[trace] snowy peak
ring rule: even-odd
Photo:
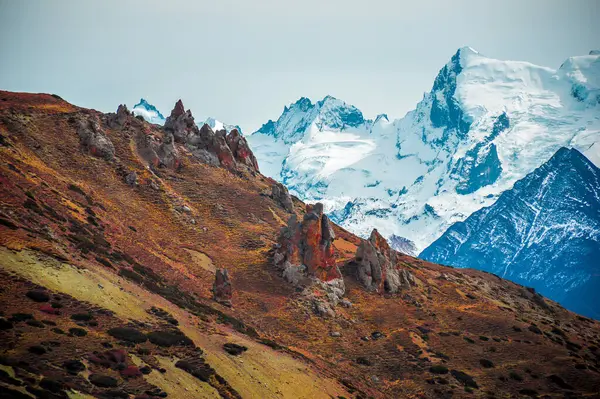
[[[342,131],[349,128],[357,128],[366,123],[364,118],[362,112],[355,107],[333,97],[328,95],[321,100],[313,104],[309,98],[302,97],[294,103],[289,106],[284,107],[283,113],[275,122],[270,120],[261,127],[256,133],[271,136],[288,144],[292,144],[302,139],[306,133],[310,132],[310,126],[315,126],[317,131]]]
[[[320,130],[323,130],[327,128],[335,130],[343,130],[349,128],[357,128],[365,123],[365,120],[361,111],[357,109],[357,108],[331,96],[327,96],[316,104],[319,110],[317,124]]]
[[[137,116],[142,116],[147,122],[163,125],[166,119],[155,106],[149,103],[142,97],[139,102],[133,107],[132,112]]]
[[[236,130],[241,134],[243,135],[242,128],[238,125],[234,125],[226,124],[214,118],[210,117],[208,117],[204,122],[204,124],[206,124],[210,126],[213,130],[214,131],[224,130],[228,133],[232,131],[232,130]]]
[[[457,85],[457,77],[463,70],[463,66],[469,57],[478,54],[476,51],[469,47],[463,47],[458,50],[447,64],[441,69],[436,78],[431,91],[432,101],[430,113],[430,119],[434,128],[455,129],[462,137],[469,131],[470,123],[465,120],[463,111],[458,100],[455,97]]]
[[[600,51],[591,51],[589,55],[585,56],[571,57],[562,64],[558,72],[571,82],[571,95],[580,102],[588,106],[594,107],[600,103]]]

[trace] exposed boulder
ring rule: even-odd
[[[161,161],[157,153],[160,143],[159,139],[150,133],[150,131],[146,129],[141,129],[136,132],[135,136],[136,148],[138,153],[141,158],[147,162],[152,166],[157,167],[160,165]]]
[[[253,153],[250,149],[246,139],[243,137],[237,129],[233,129],[227,134],[226,139],[227,144],[231,151],[237,163],[245,165],[251,169],[258,172],[259,170],[258,163],[256,158]]]
[[[370,291],[396,293],[402,289],[406,289],[416,285],[415,279],[410,271],[398,268],[398,262],[397,253],[391,249],[386,240],[374,228],[368,240],[362,240],[357,250],[355,259],[356,275],[357,279]]]
[[[131,117],[131,114],[126,105],[122,104],[118,106],[116,114],[114,113],[110,113],[107,115],[106,122],[110,128],[116,128],[121,127],[125,125],[129,117]]]
[[[154,167],[165,167],[173,169],[178,169],[181,165],[180,155],[178,150],[175,146],[175,140],[172,132],[166,131],[163,132],[162,138],[158,135],[153,133],[146,125],[141,128],[137,129],[135,137],[136,145],[138,153],[148,164]]]
[[[294,209],[292,199],[287,188],[282,184],[276,181],[271,187],[271,197],[284,208],[287,212],[293,212]]]
[[[157,155],[160,161],[160,164],[173,169],[177,169],[181,166],[181,162],[179,157],[179,153],[175,146],[175,138],[171,132],[166,131],[164,134],[163,139],[156,152]]]
[[[213,285],[213,297],[215,301],[222,304],[227,306],[231,306],[232,292],[232,287],[227,270],[225,269],[217,269],[216,271],[214,284]]]
[[[137,173],[134,171],[132,171],[126,175],[125,178],[125,182],[130,186],[135,186],[138,184]]]
[[[86,151],[95,156],[103,158],[110,161],[114,159],[115,155],[115,149],[113,144],[101,128],[98,119],[90,116],[88,119],[77,121],[77,133],[80,139],[81,144]]]

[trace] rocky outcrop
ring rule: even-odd
[[[276,181],[271,187],[271,198],[283,207],[287,211],[292,213],[294,209],[292,199],[287,188],[282,184]]]
[[[342,298],[345,292],[345,284],[334,257],[333,241],[335,237],[331,223],[323,211],[323,205],[319,203],[306,206],[306,213],[300,223],[295,214],[290,217],[287,226],[282,228],[273,259],[275,265],[282,273],[283,278],[291,284],[299,288],[304,288],[306,297],[312,305],[314,312],[318,315],[325,317],[332,317],[336,315],[333,308]]]
[[[170,115],[166,120],[164,126],[165,131],[172,133],[177,142],[184,143],[187,141],[187,137],[191,134],[197,133],[199,129],[195,122],[190,110],[185,111],[182,101],[178,100]]]
[[[250,149],[246,139],[243,137],[237,129],[233,129],[227,134],[226,139],[227,144],[231,151],[236,161],[237,162],[245,165],[251,169],[258,172],[259,170],[258,163],[256,158],[253,153]]]
[[[255,157],[250,149],[246,140],[236,128],[228,134],[225,130],[214,131],[207,123],[200,128],[197,126],[190,110],[185,111],[180,99],[166,121],[164,127],[167,138],[169,134],[174,138],[174,142],[183,144],[192,154],[195,158],[207,164],[233,170],[243,166],[253,171],[258,171],[258,165]],[[171,147],[168,147],[168,153],[172,153]]]
[[[107,160],[113,160],[115,156],[115,149],[113,144],[102,129],[97,118],[91,116],[86,119],[77,121],[77,131],[82,147],[92,155],[103,158]]]
[[[305,214],[302,221],[298,221],[296,215],[292,215],[288,221],[287,227],[282,228],[277,249],[274,260],[277,267],[284,271],[289,268],[288,263],[298,268],[304,266],[307,274],[315,277],[322,281],[328,281],[342,277],[335,263],[334,252],[332,243],[335,237],[331,224],[323,211],[323,206],[320,202],[313,205],[307,205]]]
[[[156,152],[161,164],[167,167],[175,169],[179,168],[181,164],[179,153],[175,146],[175,140],[173,134],[169,132],[165,132],[163,139],[158,148]]]
[[[128,118],[132,116],[131,112],[128,109],[126,105],[122,104],[118,108],[116,113],[111,113],[107,115],[106,120],[107,123],[110,128],[116,128],[124,126],[127,122]]]
[[[213,285],[213,297],[215,301],[222,304],[227,306],[231,306],[232,292],[232,286],[229,277],[229,275],[226,269],[217,269],[216,271],[214,284]]]
[[[396,293],[403,289],[407,289],[416,284],[414,277],[410,271],[398,267],[397,252],[391,249],[386,240],[374,228],[368,240],[362,240],[357,250],[355,260],[353,264],[357,278],[362,285],[368,290],[380,293]]]

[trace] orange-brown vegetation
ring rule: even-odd
[[[203,163],[184,145],[174,140],[171,162],[161,164],[147,154],[169,139],[163,129],[122,113],[118,124],[96,111],[79,108],[51,95],[0,92],[0,392],[2,397],[72,397],[307,398],[586,397],[597,397],[600,390],[600,323],[571,313],[528,289],[482,271],[453,269],[394,253],[394,268],[409,271],[416,284],[393,293],[366,290],[351,267],[361,240],[332,223],[335,240],[313,256],[315,275],[327,281],[332,270],[340,270],[345,282],[346,306],[337,305],[332,318],[319,317],[298,289],[284,280],[272,261],[274,247],[291,214],[302,220],[306,206],[294,198],[292,213],[269,195],[274,182],[256,172],[245,148],[236,147],[237,164],[225,163],[220,167]],[[77,121],[98,120],[97,134],[111,140],[115,157],[102,157],[82,144]],[[212,300],[216,269],[227,269],[233,292],[230,308]],[[303,225],[314,249],[322,246],[322,221]],[[225,343],[247,348],[236,355],[224,350]]]

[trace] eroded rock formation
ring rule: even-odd
[[[335,263],[334,251],[332,243],[335,238],[335,234],[327,216],[323,212],[323,205],[319,203],[313,205],[307,205],[303,220],[299,222],[296,215],[292,215],[288,221],[287,227],[282,228],[279,241],[279,247],[275,255],[275,265],[285,271],[288,267],[288,263],[298,268],[304,267],[307,274],[315,277],[322,281],[328,281],[342,277]]]
[[[176,141],[181,143],[185,143],[189,135],[198,132],[198,128],[195,122],[190,110],[186,111],[181,100],[177,100],[175,106],[170,115],[166,120],[164,126],[165,131],[170,132],[173,134]]]
[[[271,187],[271,198],[282,206],[285,210],[289,212],[293,212],[293,202],[288,190],[284,185],[276,181]]]
[[[374,291],[381,293],[395,293],[403,289],[407,289],[416,284],[415,280],[409,270],[398,268],[398,255],[396,251],[392,250],[386,240],[374,228],[368,240],[362,240],[357,250],[354,265],[357,279],[363,284],[367,290]]]
[[[259,171],[258,162],[252,151],[251,151],[246,139],[241,135],[237,129],[233,129],[227,134],[226,139],[227,144],[231,151],[236,161],[237,162],[243,164],[256,171]]]
[[[115,149],[113,144],[102,129],[98,120],[96,117],[90,116],[89,118],[77,121],[77,133],[80,139],[81,144],[86,151],[95,156],[103,158],[107,160],[113,160],[115,156]]]
[[[245,138],[235,129],[228,134],[225,130],[214,131],[209,125],[204,124],[200,129],[196,124],[190,110],[185,111],[183,104],[180,99],[176,104],[170,115],[166,120],[164,127],[166,141],[170,134],[176,143],[182,143],[199,161],[215,166],[220,166],[232,170],[236,169],[240,166],[244,166],[253,171],[258,171],[258,163]],[[164,158],[171,160],[165,156]]]
[[[109,127],[114,128],[120,127],[125,125],[129,117],[133,117],[125,104],[120,104],[118,108],[116,113],[109,113],[106,118],[106,121]]]
[[[294,214],[289,218],[287,226],[281,229],[278,245],[274,255],[274,264],[282,273],[284,279],[295,286],[305,288],[309,286],[316,289],[307,294],[308,298],[313,304],[315,312],[321,316],[334,317],[335,311],[331,308],[340,301],[345,292],[345,285],[341,274],[335,262],[333,243],[335,236],[332,226],[327,217],[323,212],[323,206],[320,202],[314,205],[306,205],[306,212],[301,223]]]

